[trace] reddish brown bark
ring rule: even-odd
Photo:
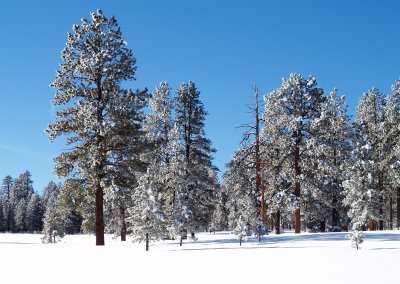
[[[105,244],[104,237],[104,229],[103,208],[103,189],[100,184],[98,184],[96,190],[96,245],[103,245]]]

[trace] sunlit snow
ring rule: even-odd
[[[400,250],[400,231],[395,231],[365,233],[365,239],[360,250],[352,249],[350,240],[345,237],[347,233],[295,234],[271,235],[264,237],[259,244],[257,237],[250,237],[240,246],[236,236],[226,232],[197,234],[198,241],[185,240],[181,248],[178,241],[162,241],[151,244],[150,251],[146,252],[144,243],[120,242],[107,235],[105,247],[95,247],[95,236],[67,236],[58,244],[42,244],[40,240],[41,235],[21,234],[0,234],[0,264],[3,283],[161,283],[307,283],[397,283],[398,279],[396,275]]]

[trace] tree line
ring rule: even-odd
[[[350,121],[346,99],[335,90],[326,95],[314,77],[304,78],[300,75],[291,74],[278,89],[264,96],[264,112],[260,103],[258,89],[254,88],[254,121],[247,126],[243,141],[227,166],[222,185],[218,184],[217,169],[213,164],[214,149],[204,130],[207,112],[200,98],[200,92],[194,82],[183,83],[174,91],[167,82],[161,82],[154,91],[125,89],[136,78],[136,59],[128,47],[115,17],[108,18],[99,10],[78,25],[74,25],[61,56],[61,63],[52,86],[56,92],[52,102],[56,109],[55,122],[46,128],[51,141],[63,136],[68,149],[55,158],[55,173],[63,180],[59,185],[51,181],[41,197],[33,191],[29,171],[17,178],[5,177],[2,188],[0,230],[13,232],[44,231],[44,241],[51,242],[67,233],[96,233],[96,245],[104,245],[104,233],[112,233],[126,240],[126,235],[131,234],[137,241],[166,238],[180,238],[181,245],[185,234],[201,230],[236,229],[241,235],[243,225],[250,231],[264,232],[263,225],[267,225],[278,233],[283,229],[294,228],[296,233],[306,230],[316,231],[358,229],[381,229],[399,227],[400,213],[400,188],[398,176],[400,84],[396,81],[389,96],[382,95],[377,89],[370,90],[361,97],[354,122]]]
[[[240,220],[245,221],[248,226],[255,227],[261,217],[278,234],[283,229],[294,229],[296,233],[307,231],[378,230],[400,228],[399,138],[400,112],[400,80],[394,81],[391,95],[384,95],[378,89],[373,88],[362,95],[358,105],[354,121],[350,118],[345,96],[339,96],[337,89],[326,95],[314,77],[305,78],[297,74],[291,74],[288,79],[283,79],[280,87],[264,96],[264,111],[259,108],[258,90],[255,88],[254,122],[249,124],[249,130],[245,132],[244,140],[227,166],[216,212],[216,222],[220,228],[235,227]],[[264,203],[262,204],[262,191],[264,191]]]
[[[13,232],[17,233],[32,232],[41,232],[43,225],[43,215],[46,209],[47,196],[42,197],[34,191],[30,171],[26,171],[20,174],[18,178],[13,178],[9,175],[3,178],[0,191],[0,232]]]

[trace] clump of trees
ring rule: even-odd
[[[283,79],[281,87],[264,96],[264,112],[259,120],[260,112],[253,116],[256,121],[253,125],[262,125],[261,135],[242,145],[228,164],[222,188],[228,200],[223,200],[227,210],[223,217],[219,214],[218,219],[227,218],[228,227],[234,228],[240,218],[254,226],[259,218],[262,199],[260,185],[265,184],[265,201],[264,205],[267,210],[267,223],[278,233],[283,229],[294,229],[296,233],[303,231],[347,230],[351,227],[361,229],[382,230],[400,226],[400,195],[398,174],[399,156],[398,128],[400,116],[399,80],[393,84],[391,95],[385,96],[375,88],[367,92],[361,97],[354,122],[350,121],[346,99],[334,90],[327,96],[314,77],[305,78],[300,75],[291,74],[288,79]],[[256,180],[261,176],[261,169],[256,167],[265,162],[262,184]],[[254,155],[258,143],[259,155]]]
[[[34,191],[30,171],[25,171],[16,178],[14,178],[9,175],[3,178],[0,193],[0,231],[5,232],[23,233],[28,232],[41,232],[43,225],[43,214],[46,207],[46,203],[40,195]]]
[[[283,79],[281,87],[264,96],[264,113],[253,116],[262,124],[261,136],[241,145],[227,166],[222,189],[227,199],[223,201],[227,210],[224,217],[232,229],[241,218],[253,227],[259,218],[262,199],[260,185],[265,184],[265,206],[267,214],[266,222],[279,233],[281,229],[294,229],[296,233],[303,231],[329,231],[347,230],[352,228],[376,230],[391,229],[395,226],[400,228],[400,189],[398,176],[399,154],[399,143],[397,138],[399,133],[400,81],[394,82],[391,95],[384,95],[374,88],[362,95],[357,110],[355,120],[351,122],[345,97],[339,96],[337,89],[326,95],[314,77],[305,78],[297,74],[291,74],[288,79]],[[264,177],[261,183],[256,181],[261,171]],[[259,148],[259,156],[253,154],[257,144]],[[265,163],[265,167],[261,170],[257,165]]]
[[[135,80],[136,60],[123,37],[115,17],[108,18],[99,10],[91,15],[91,20],[83,19],[81,25],[74,25],[72,33],[68,34],[67,46],[62,52],[62,62],[52,85],[56,91],[53,103],[57,108],[56,121],[47,128],[51,141],[64,135],[69,149],[56,158],[56,174],[66,180],[65,195],[66,205],[74,200],[79,202],[66,211],[76,210],[82,218],[83,231],[96,231],[96,245],[104,245],[104,231],[114,231],[123,241],[128,230],[140,241],[148,233],[153,237],[168,236],[175,237],[183,231],[193,231],[206,228],[209,224],[217,180],[215,167],[212,163],[212,155],[215,151],[206,137],[204,127],[206,112],[200,98],[200,92],[193,82],[183,83],[178,90],[175,98],[171,98],[171,89],[167,83],[161,83],[153,94],[149,94],[147,89],[135,91],[123,88],[121,83]],[[144,107],[150,105],[150,113],[144,113]],[[77,199],[67,198],[78,195]]]

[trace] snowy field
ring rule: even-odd
[[[107,235],[105,247],[95,247],[95,236],[67,236],[58,244],[42,244],[40,240],[41,235],[21,234],[0,234],[0,283],[53,283],[174,283],[239,283],[353,283],[400,283],[399,269],[400,249],[400,231],[388,231],[386,232],[367,232],[361,251],[351,248],[349,240],[345,238],[346,233],[305,234],[295,235],[291,233],[265,236],[259,244],[257,238],[250,238],[240,246],[234,235],[227,232],[198,234],[198,240],[195,242],[186,240],[181,248],[178,241],[165,241],[152,243],[149,252],[145,251],[144,244],[135,244],[128,241],[123,243]]]

